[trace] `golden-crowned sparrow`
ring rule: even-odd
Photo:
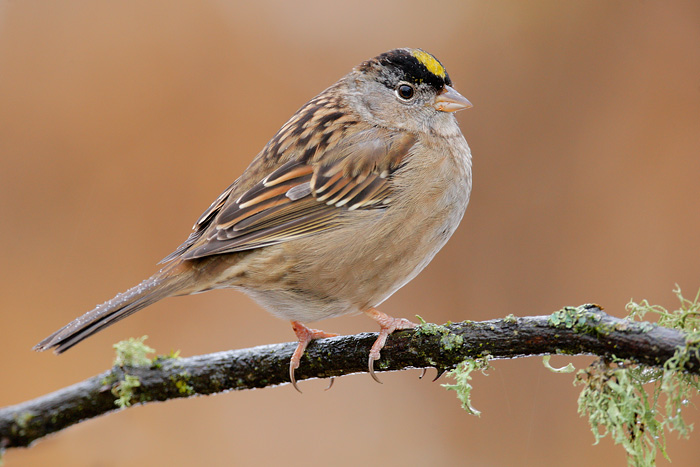
[[[267,144],[241,176],[219,196],[198,219],[188,239],[162,261],[166,267],[137,286],[94,308],[37,344],[35,350],[54,349],[59,354],[102,329],[165,297],[197,293],[211,289],[231,287],[243,290],[273,314],[291,321],[299,343],[290,363],[290,379],[295,385],[294,372],[309,341],[332,335],[305,327],[302,323],[362,311],[380,324],[380,334],[371,350],[369,360],[370,373],[391,331],[415,327],[409,320],[392,318],[374,308],[416,276],[430,261],[456,229],[467,207],[471,186],[471,154],[453,113],[472,105],[456,91],[440,61],[421,49],[394,49],[366,61],[300,108]]]

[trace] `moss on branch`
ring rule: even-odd
[[[120,356],[112,369],[74,385],[28,402],[0,409],[0,448],[29,446],[33,441],[86,419],[134,405],[177,398],[214,394],[222,391],[261,388],[289,383],[288,363],[297,343],[276,344],[185,358],[174,355],[150,359],[145,355],[153,350],[145,347],[142,340],[132,340],[130,345],[119,344]],[[584,305],[577,307],[568,307],[547,316],[516,317],[510,315],[504,319],[479,322],[468,321],[443,325],[425,323],[415,329],[396,332],[389,337],[380,361],[376,362],[376,371],[397,371],[412,368],[436,368],[439,374],[456,368],[467,359],[498,359],[550,354],[597,355],[609,360],[621,359],[659,368],[675,355],[678,348],[687,348],[687,333],[649,323],[615,318],[606,314],[598,305]],[[317,340],[310,344],[296,373],[297,380],[335,377],[367,371],[367,354],[376,337],[376,332]],[[680,366],[690,374],[700,374],[700,356],[690,351]]]

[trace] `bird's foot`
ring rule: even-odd
[[[327,333],[323,331],[309,328],[300,322],[296,321],[292,321],[292,327],[298,339],[298,344],[290,360],[289,374],[291,383],[298,392],[303,392],[297,387],[295,376],[295,370],[299,367],[301,358],[307,346],[312,340],[317,339],[337,336],[339,334],[331,333]]]
[[[370,351],[368,364],[369,366],[369,373],[376,382],[381,383],[374,371],[374,361],[379,360],[381,349],[385,346],[388,335],[392,333],[396,330],[413,329],[419,325],[403,318],[394,318],[373,308],[364,312],[371,318],[377,322],[380,326],[379,336],[373,345]]]

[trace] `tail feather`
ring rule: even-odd
[[[62,353],[88,337],[146,307],[183,289],[189,275],[175,272],[172,267],[168,267],[134,287],[117,295],[112,299],[100,305],[76,319],[38,343],[33,350],[42,351],[53,348],[56,354]]]

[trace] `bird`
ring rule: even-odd
[[[299,391],[294,375],[308,344],[315,339],[337,336],[303,324],[342,315],[364,313],[378,324],[381,330],[368,355],[369,372],[379,383],[373,368],[389,335],[396,330],[415,328],[416,324],[404,318],[394,318],[378,310],[378,306],[423,270],[456,230],[468,205],[472,185],[471,152],[454,114],[473,105],[455,89],[442,63],[433,55],[419,48],[396,48],[360,63],[342,78],[302,106],[269,141],[244,171],[200,216],[187,239],[160,262],[162,269],[136,286],[92,309],[39,342],[33,349],[40,351],[51,349],[58,355],[95,333],[164,298],[223,288],[240,289],[273,315],[291,321],[298,343],[289,365],[290,382]]]

